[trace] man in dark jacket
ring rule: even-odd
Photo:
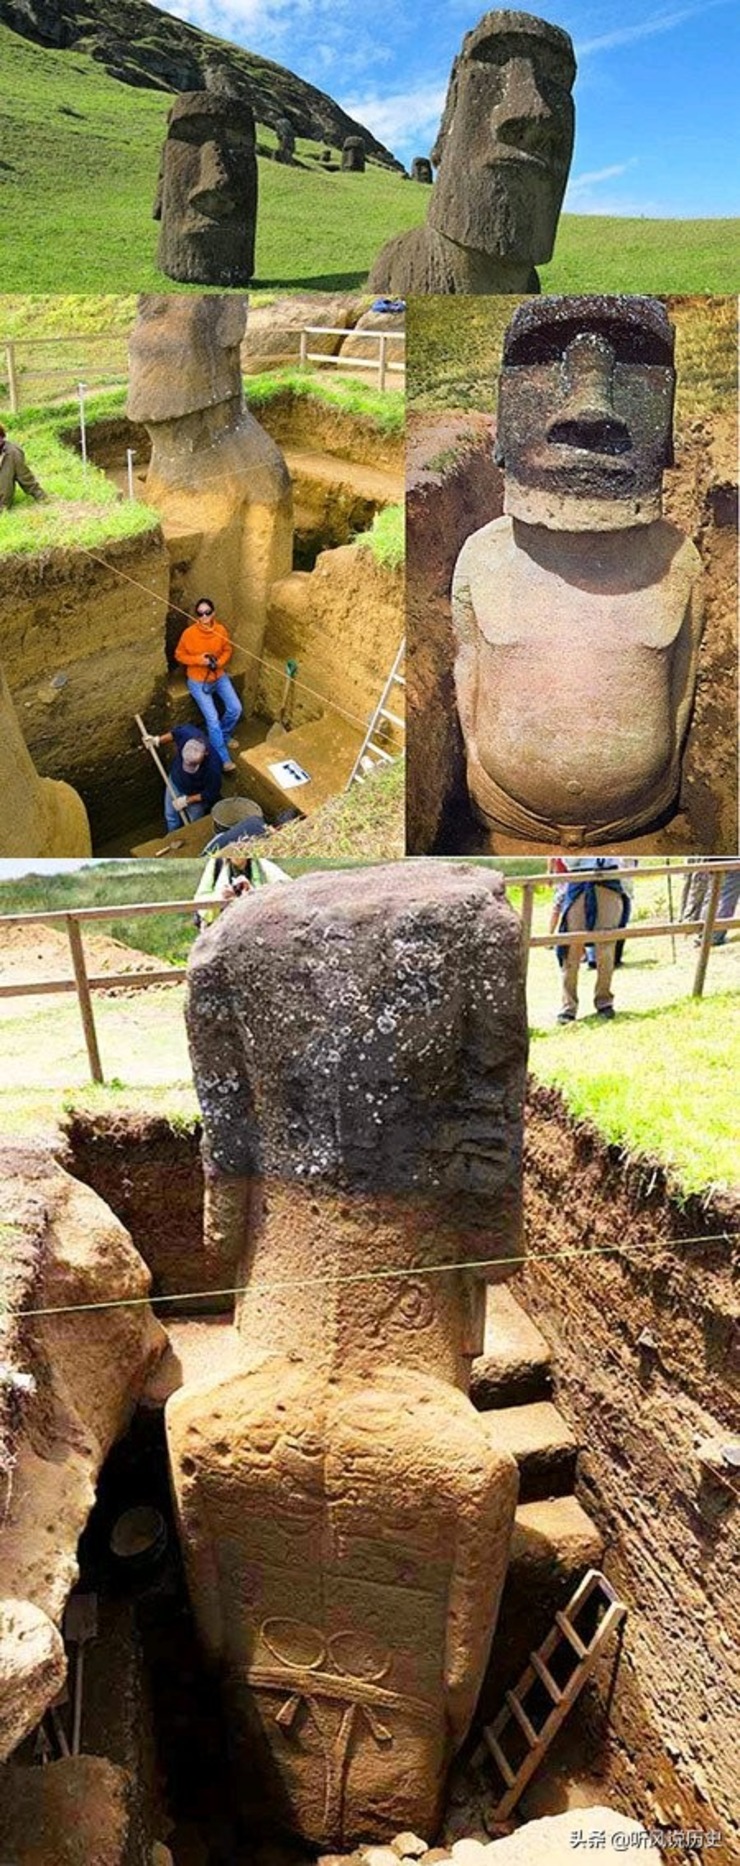
[[[12,505],[16,484],[35,501],[44,501],[47,496],[35,478],[27,464],[23,450],[16,444],[8,440],[5,428],[0,424],[0,512],[7,510]]]
[[[157,747],[174,744],[175,752],[169,772],[170,783],[175,793],[175,797],[166,789],[164,801],[165,822],[168,831],[178,830],[182,824],[181,810],[185,810],[191,822],[208,815],[220,798],[222,789],[221,759],[210,745],[205,730],[195,725],[174,726],[173,731],[156,736],[147,734],[144,745]]]

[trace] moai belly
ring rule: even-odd
[[[656,793],[672,761],[674,739],[671,700],[671,645],[656,649],[628,639],[618,650],[565,634],[563,639],[480,644],[476,746],[480,764],[497,785],[535,815],[563,823],[597,822],[628,813]]]
[[[179,1393],[168,1406],[168,1435],[189,1587],[202,1638],[222,1676],[249,1820],[288,1828],[321,1846],[347,1849],[364,1837],[389,1837],[406,1827],[429,1833],[439,1816],[446,1769],[472,1715],[503,1585],[518,1482],[512,1458],[492,1450],[467,1398],[426,1375],[388,1367],[371,1380],[325,1380],[297,1361],[274,1360],[211,1388]]]

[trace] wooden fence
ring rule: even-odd
[[[93,1008],[93,993],[123,987],[129,990],[145,990],[153,986],[179,982],[187,975],[185,967],[171,967],[143,972],[90,975],[87,970],[83,939],[83,927],[96,923],[159,914],[221,911],[226,902],[210,901],[171,901],[0,915],[0,940],[4,929],[14,926],[63,925],[68,935],[74,977],[0,986],[0,998],[31,996],[75,992],[78,999],[92,1081],[101,1085],[104,1081]],[[508,885],[523,888],[522,917],[526,965],[532,948],[580,943],[601,944],[633,939],[698,933],[698,921],[632,922],[618,931],[537,935],[532,932],[534,892],[537,887],[563,885],[564,875],[546,873],[522,877],[507,876]],[[669,876],[683,881],[688,874],[708,874],[711,878],[707,911],[703,921],[692,995],[702,996],[714,933],[740,927],[740,917],[719,920],[717,911],[724,875],[740,872],[740,857],[714,862],[686,862],[679,866],[664,864],[621,871],[632,881]],[[578,871],[578,880],[604,880],[604,871]]]
[[[385,389],[388,375],[397,374],[405,378],[405,360],[388,360],[388,346],[396,343],[405,353],[405,333],[397,330],[357,330],[320,326],[305,326],[300,333],[299,365],[302,369],[313,363],[332,365],[347,369],[369,369],[377,372],[377,387],[381,390]],[[356,337],[364,342],[369,340],[378,344],[378,354],[376,358],[347,354],[333,354],[322,351],[310,351],[308,347],[309,336],[340,336],[346,339]]]
[[[44,384],[43,399],[54,401],[76,395],[81,375],[88,390],[125,386],[128,378],[127,339],[115,333],[81,333],[76,336],[63,336],[7,340],[0,347],[4,359],[8,404],[11,415],[17,415],[23,405],[34,404],[34,394],[25,392],[28,385],[35,381]],[[106,344],[108,352],[98,363],[89,348]],[[25,364],[21,359],[27,350],[32,352],[37,366]],[[64,349],[74,352],[68,361],[63,360]],[[44,360],[44,352],[50,352],[51,361]]]

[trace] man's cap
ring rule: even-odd
[[[188,739],[182,749],[181,757],[183,765],[187,770],[197,769],[202,762],[207,753],[207,747],[204,740],[194,737]]]

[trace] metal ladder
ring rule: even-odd
[[[405,735],[405,717],[389,708],[388,702],[393,696],[394,687],[405,691],[405,676],[399,671],[405,661],[405,636],[401,641],[390,672],[382,690],[379,700],[370,720],[347,785],[347,790],[355,783],[364,783],[371,770],[382,763],[393,764],[402,753],[403,747],[395,756],[376,742],[375,734],[381,721],[386,722]]]
[[[493,1815],[496,1821],[504,1821],[512,1811],[582,1689],[605,1642],[626,1617],[627,1610],[601,1572],[592,1568],[586,1574],[564,1610],[555,1614],[555,1623],[541,1646],[530,1654],[530,1659],[515,1688],[506,1692],[504,1705],[492,1723],[484,1727],[483,1738],[504,1788]]]

